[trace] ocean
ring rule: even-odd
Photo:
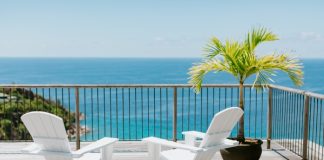
[[[0,83],[5,84],[113,84],[186,84],[188,81],[188,69],[195,63],[201,62],[199,58],[84,58],[0,58]],[[85,99],[80,99],[81,112],[85,113],[85,119],[80,122],[92,131],[82,136],[82,140],[92,140],[107,136],[117,137],[121,139],[133,140],[152,135],[172,139],[172,94],[170,90],[169,100],[167,90],[144,90],[143,103],[142,109],[136,106],[139,102],[134,101],[133,96],[135,92],[139,97],[141,94],[139,90],[126,90],[111,90],[99,91],[100,93],[104,92],[107,96],[113,95],[109,102],[113,105],[108,106],[102,102],[104,97],[101,93],[98,97],[98,101],[91,104],[90,101],[97,100],[89,95],[92,90],[81,90],[81,95],[87,95]],[[179,95],[191,95],[191,99],[185,96],[183,99],[179,98],[182,102],[179,107],[178,116],[179,121],[178,130],[178,138],[181,139],[181,130],[195,129],[205,131],[214,113],[225,108],[229,105],[237,104],[237,100],[228,100],[221,89],[218,93],[219,98],[214,102],[207,99],[214,95],[214,90],[204,91],[204,97],[197,96],[197,105],[193,106],[196,101],[192,100],[195,95],[187,90],[179,90]],[[264,138],[266,134],[264,127],[266,124],[266,99],[260,100],[250,89],[250,105],[247,101],[246,113],[250,115],[256,115],[252,119],[247,116],[246,123],[246,129],[254,132],[247,136]],[[305,75],[304,80],[305,84],[300,89],[324,94],[324,59],[303,59],[304,69]],[[213,84],[237,84],[236,80],[231,76],[225,73],[221,73],[215,74],[211,73],[205,78],[204,83]],[[275,84],[290,87],[294,87],[287,76],[283,73],[278,72],[277,76],[272,79],[276,80]],[[64,92],[63,105],[70,106],[67,102],[67,92]],[[227,95],[233,94],[236,98],[237,90],[228,90]],[[126,104],[119,98],[125,95]],[[253,77],[246,82],[247,83],[253,82]],[[153,101],[153,96],[160,97]],[[73,103],[70,110],[74,111]],[[198,113],[193,114],[193,110]],[[258,114],[262,110],[262,114]]]
[[[13,84],[11,83],[24,84],[186,84],[188,81],[188,70],[192,65],[194,63],[200,62],[200,59],[196,58],[0,58],[0,83]],[[324,59],[303,59],[304,69],[305,75],[304,79],[305,85],[299,88],[310,91],[318,93],[324,93]],[[224,73],[216,74],[209,74],[205,79],[204,83],[215,83],[220,84],[233,83],[237,83],[233,77]],[[287,76],[279,72],[278,74],[274,79],[276,84],[285,86],[294,87]],[[253,79],[249,79],[247,83],[251,83]]]

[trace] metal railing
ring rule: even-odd
[[[64,107],[68,112],[66,115],[67,126],[74,124],[74,129],[70,132],[78,132],[70,140],[83,141],[92,141],[106,136],[113,137],[117,137],[121,140],[138,140],[148,136],[155,136],[172,140],[182,139],[181,131],[192,130],[206,131],[207,128],[214,114],[225,108],[232,106],[238,106],[238,85],[222,85],[218,84],[208,85],[203,85],[202,90],[200,94],[195,94],[190,85],[178,84],[153,84],[131,85],[28,85],[0,85],[0,92],[10,95],[7,100],[2,99],[2,105],[0,100],[0,110],[5,111],[10,106],[18,106],[17,108],[31,108],[27,111],[36,110],[43,110],[58,114],[60,106]],[[246,124],[246,133],[248,137],[263,138],[266,136],[266,128],[262,127],[266,124],[266,97],[264,92],[259,93],[255,90],[251,88],[251,85],[246,85],[244,89],[245,100]],[[14,120],[19,121],[21,114],[14,114],[17,112],[10,112],[9,117]],[[10,140],[17,140],[17,134],[21,133],[10,132]],[[41,108],[46,104],[52,107],[52,109]],[[238,127],[237,126],[231,136],[236,136]],[[15,94],[19,100],[14,100],[13,94]],[[17,96],[17,90],[21,92]],[[73,113],[74,117],[69,113]],[[19,139],[27,137],[23,136]]]
[[[203,85],[200,94],[195,94],[189,84],[142,84],[126,85],[122,84],[106,85],[23,85],[14,84],[10,85],[0,85],[0,129],[4,129],[5,125],[9,123],[6,119],[11,121],[12,126],[19,125],[20,117],[26,111],[38,110],[50,112],[63,117],[71,141],[75,141],[78,148],[81,141],[93,141],[105,136],[118,138],[122,140],[139,140],[148,136],[155,136],[176,141],[183,139],[181,132],[188,130],[206,131],[209,124],[214,114],[225,108],[238,105],[239,94],[238,85],[232,84],[213,84]],[[250,85],[244,85],[245,109],[245,137],[267,139],[267,147],[270,148],[270,141],[275,141],[287,149],[306,159],[319,159],[323,158],[324,129],[322,116],[324,116],[323,102],[324,96],[295,89],[272,85],[266,90],[256,90]],[[23,126],[8,127],[6,135],[1,134],[2,140],[30,140],[28,132],[19,128]],[[238,131],[237,125],[230,136],[235,137]]]
[[[269,92],[273,95],[269,101],[271,112],[271,116],[272,126],[268,129],[273,131],[268,136],[280,144],[285,148],[291,151],[300,156],[304,159],[323,159],[324,155],[324,111],[323,107],[324,95],[317,94],[300,90],[284,87],[271,85]]]

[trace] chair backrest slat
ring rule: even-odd
[[[200,146],[201,147],[203,148],[215,146],[224,141],[230,134],[232,130],[240,118],[243,114],[243,110],[237,107],[232,107],[224,110],[218,113],[214,116],[206,133],[205,137],[204,137]]]
[[[31,112],[24,114],[21,118],[24,124],[30,133],[33,138],[34,142],[39,145],[42,149],[42,150],[60,152],[71,152],[71,150],[62,118],[59,117],[55,115],[46,112],[42,112],[36,111],[35,112]]]
[[[237,107],[232,107],[224,110],[218,113],[214,116],[200,145],[201,148],[208,148],[208,150],[203,152],[197,153],[195,160],[205,160],[212,159],[212,158],[218,149],[220,149],[216,146],[219,145],[229,136],[230,136],[232,130],[236,124],[243,114],[243,110]]]

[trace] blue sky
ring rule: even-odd
[[[101,1],[63,0],[47,1],[41,0],[37,1],[33,0],[0,0],[0,57],[7,57],[200,57],[203,53],[203,48],[212,36],[218,36],[221,40],[230,39],[242,39],[248,30],[253,27],[262,26],[269,28],[281,37],[279,41],[261,46],[258,50],[260,54],[275,52],[287,52],[301,58],[324,57],[324,1],[303,1],[275,0],[264,2],[251,0],[239,1],[229,0],[225,1],[207,0],[203,1],[181,0],[136,0]]]

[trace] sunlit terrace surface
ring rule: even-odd
[[[142,160],[149,160],[147,152],[147,147],[146,143],[140,142],[128,141],[123,142],[119,142],[114,146],[114,150],[113,159],[120,160],[131,160],[135,159]],[[29,145],[31,143],[21,142],[2,142],[0,145],[1,154],[0,152],[0,160],[6,160],[10,159],[17,160],[42,160],[45,159],[41,156],[21,154],[20,155],[19,150]],[[281,146],[274,142],[272,149],[266,149],[266,145],[263,145],[263,152],[260,160],[274,160],[297,159],[301,159],[300,157],[293,153],[285,149]],[[213,160],[222,160],[221,156],[218,151],[214,156]],[[82,142],[81,147],[88,144]],[[75,148],[75,143],[70,144]]]
[[[0,159],[42,159],[42,157],[22,154],[20,150],[31,143],[31,138],[26,129],[17,129],[17,125],[23,112],[36,110],[50,112],[59,116],[63,117],[73,149],[81,148],[91,142],[104,137],[114,137],[120,139],[114,146],[113,159],[148,159],[146,142],[141,142],[142,138],[153,136],[174,141],[183,142],[182,132],[192,130],[205,132],[211,121],[213,115],[226,108],[233,106],[238,106],[238,85],[226,85],[212,84],[203,86],[200,94],[195,94],[189,85],[181,84],[159,84],[117,85],[0,85],[1,98],[0,102],[1,120],[7,119],[11,121],[9,129],[5,131],[4,122],[1,129],[7,133],[2,135],[0,145]],[[324,118],[320,118],[324,115],[323,102],[324,96],[309,92],[280,86],[270,85],[268,89],[262,91],[256,90],[250,85],[244,85],[245,108],[244,113],[246,137],[262,139],[264,143],[261,159],[323,159]],[[237,137],[238,125],[232,130],[231,137]],[[222,159],[218,151],[213,159]]]

